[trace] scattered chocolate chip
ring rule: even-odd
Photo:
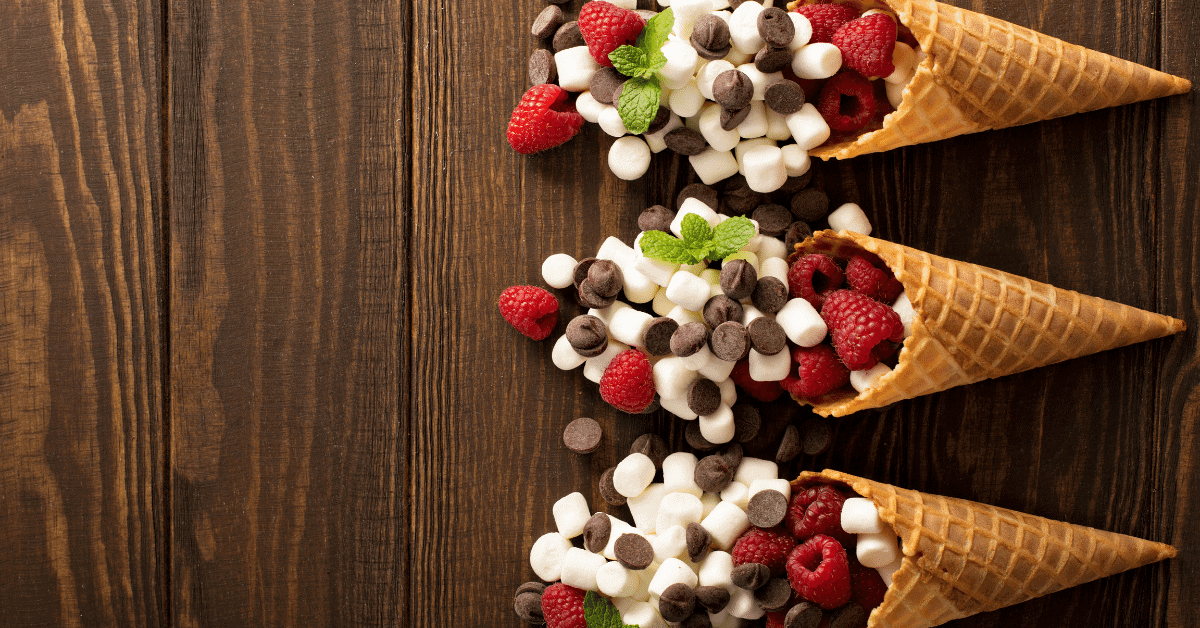
[[[785,235],[785,246],[789,254],[795,250],[795,245],[803,241],[812,235],[813,231],[808,224],[802,221],[795,221],[789,227]]]
[[[786,195],[790,201],[790,197],[810,185],[813,175],[813,171],[811,168],[801,175],[796,177],[789,177],[777,192]]]
[[[735,440],[739,443],[746,443],[754,439],[757,435],[761,426],[761,417],[759,411],[753,406],[742,403],[737,403],[731,409],[734,417],[735,427]],[[738,459],[740,465],[740,453]]]
[[[721,451],[720,454],[735,474],[743,459],[744,455],[742,446],[736,442],[727,444]]]
[[[662,130],[669,122],[671,118],[671,110],[666,107],[660,105],[656,113],[655,117],[650,123],[646,130],[645,134],[653,134]]]
[[[764,93],[766,106],[777,113],[786,116],[799,111],[805,102],[804,92],[800,86],[791,80],[783,80],[770,85]]]
[[[788,425],[785,429],[775,456],[775,462],[781,465],[792,460],[801,453],[802,449],[799,431],[795,425]]]
[[[594,357],[601,354],[608,347],[608,336],[606,324],[598,317],[591,315],[580,315],[572,319],[567,325],[565,332],[568,342],[576,352],[585,357]]]
[[[644,330],[642,337],[643,348],[652,356],[663,356],[671,354],[670,342],[673,334],[679,325],[675,320],[665,317],[658,317],[651,320]]]
[[[692,382],[689,386],[687,393],[687,403],[690,410],[701,416],[706,416],[714,413],[721,407],[721,391],[719,386],[711,380],[701,377]]]
[[[699,426],[699,421],[688,421],[685,430],[685,439],[689,446],[699,451],[705,452],[714,450],[719,446],[710,442],[701,434]]]
[[[560,5],[566,4],[571,1],[569,0],[546,0],[549,2],[553,4]]]
[[[707,144],[703,136],[698,132],[686,127],[679,127],[667,133],[663,138],[664,142],[669,149],[679,154],[687,156],[691,156],[699,154],[705,150]]]
[[[774,355],[786,349],[787,343],[786,334],[781,326],[774,319],[765,316],[754,319],[746,328],[750,336],[752,347],[762,355]]]
[[[545,623],[544,617],[541,605],[541,592],[526,591],[517,593],[514,599],[514,609],[516,614],[521,621],[531,624],[540,625]]]
[[[590,282],[595,293],[603,297],[615,297],[621,290],[623,286],[623,273],[617,264],[609,260],[602,259],[593,264],[589,270],[587,282]]]
[[[538,49],[533,52],[529,59],[527,67],[527,73],[530,84],[535,85],[550,83],[555,83],[557,80],[557,67],[552,53],[546,49]]]
[[[725,58],[731,49],[731,39],[728,24],[717,15],[707,14],[698,18],[694,24],[692,34],[689,40],[692,46],[700,57],[710,61]]]
[[[721,212],[730,215],[746,215],[762,204],[763,195],[750,189],[744,175],[738,174],[727,179],[723,192],[722,200],[727,211]]]
[[[746,74],[736,69],[731,69],[723,72],[715,78],[712,88],[713,98],[724,110],[737,111],[749,106],[752,100],[754,92],[754,85]]]
[[[766,314],[775,314],[785,305],[788,299],[788,288],[778,278],[767,276],[759,279],[751,296],[753,305]]]
[[[675,355],[681,357],[688,357],[699,351],[707,344],[709,333],[703,323],[695,322],[690,322],[679,326],[674,332],[670,341],[671,352]]]
[[[610,505],[615,506],[619,506],[624,505],[627,501],[627,497],[616,491],[614,483],[614,477],[616,466],[609,468],[602,473],[599,483],[599,492],[604,501]]]
[[[732,131],[747,118],[751,110],[751,106],[747,106],[735,111],[724,109],[721,110],[720,119],[721,128],[726,131]]]
[[[827,420],[821,418],[813,417],[803,423],[800,430],[802,437],[802,450],[807,455],[818,455],[825,452],[829,448],[832,438],[832,429]]]
[[[764,204],[759,206],[753,211],[752,219],[759,223],[759,232],[767,236],[776,237],[784,234],[793,221],[793,217],[788,209],[779,204]]]
[[[669,228],[671,223],[675,217],[676,213],[661,205],[654,205],[642,211],[638,218],[638,226],[641,231],[658,231],[669,232]]]
[[[720,359],[732,362],[740,361],[748,355],[750,348],[749,334],[741,323],[734,321],[727,321],[715,327],[710,336],[709,346],[713,354]]]
[[[755,590],[754,596],[756,600],[763,609],[767,611],[775,611],[783,609],[791,599],[793,592],[789,582],[786,578],[773,578],[763,586]]]
[[[813,188],[809,188],[799,192],[793,196],[790,209],[793,215],[799,220],[809,223],[815,222],[825,217],[829,211],[829,198],[823,191]]]
[[[625,83],[623,82],[615,88],[613,92],[612,99],[614,106],[618,105],[619,103],[622,91]]]
[[[602,436],[602,429],[598,422],[591,418],[581,417],[568,424],[564,431],[564,444],[572,451],[578,454],[591,454],[599,447]]]
[[[665,441],[656,434],[647,433],[638,437],[633,443],[630,448],[629,454],[638,453],[643,454],[650,458],[655,465],[656,469],[661,469],[662,464],[666,457],[671,453]]]
[[[747,590],[755,590],[765,585],[770,579],[770,569],[764,564],[751,562],[734,567],[731,573],[731,579],[734,585]]]
[[[595,100],[604,104],[614,104],[614,92],[629,78],[611,67],[602,67],[593,73],[589,81],[589,90]]]
[[[522,584],[516,590],[515,595],[519,595],[526,592],[534,592],[540,594],[544,591],[547,586],[544,582],[531,581]]]
[[[652,401],[647,407],[637,414],[643,414],[641,415],[651,414],[660,409],[661,405],[658,397],[655,397]]]
[[[698,563],[706,557],[710,551],[712,540],[711,534],[702,526],[694,522],[689,522],[686,528],[686,539],[688,556],[690,561],[694,563]]]
[[[770,47],[785,47],[789,45],[795,36],[795,25],[784,10],[776,7],[768,7],[758,14],[757,27],[759,35]]]
[[[593,257],[589,257],[578,261],[573,270],[573,281],[574,285],[578,290],[582,285],[583,281],[587,278],[591,265],[595,263],[597,259]]]
[[[716,190],[705,184],[697,182],[686,186],[678,193],[676,201],[677,207],[681,207],[686,199],[691,198],[696,198],[696,199],[715,211],[719,204],[719,198]]]
[[[700,459],[694,471],[694,481],[703,491],[717,493],[725,489],[733,479],[736,467],[732,465],[722,455],[710,455]]]
[[[728,605],[730,598],[729,591],[723,587],[719,586],[702,586],[695,589],[697,603],[710,613],[716,614],[721,612]]]
[[[585,279],[577,291],[577,300],[579,304],[585,307],[597,309],[602,309],[611,305],[615,300],[615,295],[606,297],[597,294],[591,282]]]
[[[534,20],[531,28],[531,32],[534,37],[541,39],[552,37],[564,23],[564,15],[562,9],[552,4],[545,7]]]
[[[787,513],[788,507],[788,498],[778,491],[771,489],[757,491],[750,500],[747,507],[748,516],[752,525],[762,528],[769,528],[777,525],[783,521]]]
[[[816,628],[821,622],[823,618],[823,613],[821,607],[808,601],[801,601],[800,603],[792,607],[785,616],[784,621],[785,628]]]
[[[739,302],[721,293],[710,298],[701,309],[705,322],[710,326],[714,328],[728,321],[741,321],[743,314],[743,307]]]
[[[614,553],[618,562],[627,569],[636,570],[642,570],[649,566],[653,560],[654,556],[653,548],[647,539],[637,534],[627,533],[617,538],[614,544]]]
[[[691,615],[678,624],[679,628],[712,628],[712,624],[709,616],[706,612],[700,611],[702,612],[696,612]]]
[[[748,297],[752,294],[754,287],[757,282],[757,271],[750,263],[742,259],[735,259],[723,265],[720,272],[720,285],[723,292],[728,298],[739,301]]]
[[[552,40],[552,47],[556,53],[567,49],[579,46],[586,45],[576,21],[571,21],[565,23],[556,31]]]
[[[659,611],[663,618],[669,622],[680,622],[692,614],[695,607],[695,595],[691,587],[683,583],[675,583],[666,588],[659,597]]]
[[[851,602],[834,611],[830,619],[829,628],[857,628],[866,624],[867,620],[867,613],[859,604]]]
[[[759,50],[755,55],[754,60],[755,68],[759,71],[768,74],[784,71],[784,69],[790,68],[792,59],[792,52],[790,48],[786,47],[778,47],[768,46]]]
[[[596,513],[586,522],[583,532],[583,540],[584,548],[589,551],[595,553],[601,553],[607,544],[612,528],[611,522],[608,515],[604,513]]]

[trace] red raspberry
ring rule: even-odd
[[[832,37],[839,28],[858,17],[859,13],[849,6],[836,4],[814,4],[797,7],[795,11],[805,16],[809,21],[812,27],[812,35],[808,43],[830,43]]]
[[[843,363],[852,370],[869,369],[879,362],[879,356],[873,352],[882,341],[900,342],[903,338],[904,326],[896,312],[886,305],[851,290],[839,290],[829,295],[820,313],[830,331],[832,344]],[[886,353],[886,347],[881,350]]]
[[[860,255],[854,255],[847,265],[845,272],[847,282],[852,289],[864,295],[888,305],[892,304],[904,289],[902,284],[896,279],[889,270],[877,268],[866,258]]]
[[[541,340],[547,337],[556,325],[558,318],[558,300],[544,289],[533,286],[511,286],[502,292],[498,303],[501,315],[521,333],[534,340]]]
[[[655,389],[652,372],[652,366],[645,354],[635,349],[629,349],[616,355],[605,370],[600,381],[600,392],[603,399],[616,408],[634,414],[642,412],[654,401]]]
[[[781,384],[789,393],[802,398],[816,397],[840,388],[849,382],[849,371],[838,359],[836,354],[830,345],[822,343],[810,348],[798,347],[792,350],[792,360],[798,364],[798,377],[790,375]]]
[[[877,106],[872,86],[869,81],[860,74],[852,70],[846,70],[835,75],[826,82],[818,97],[817,109],[832,130],[846,132],[856,131],[866,126],[875,115]]]
[[[777,611],[767,612],[765,616],[765,624],[766,628],[785,628],[784,621],[786,617],[786,610],[782,611]]]
[[[841,511],[846,497],[834,487],[827,485],[818,485],[793,495],[790,502],[784,525],[797,539],[807,539],[816,535],[826,535],[835,538],[848,546],[853,546],[856,537],[842,530],[840,523]]]
[[[771,381],[767,382],[762,382],[752,379],[749,373],[749,360],[741,360],[735,366],[730,375],[736,385],[740,387],[751,396],[760,401],[767,402],[773,401],[781,396],[783,391],[778,382]]]
[[[577,134],[584,121],[573,105],[567,102],[568,93],[559,86],[550,84],[534,85],[524,94],[520,103],[512,113],[506,134],[509,144],[520,154],[533,154],[563,144]]]
[[[587,628],[584,610],[584,600],[586,595],[584,591],[561,583],[549,585],[542,593],[541,604],[544,617],[548,628]]]
[[[638,37],[646,25],[646,21],[635,12],[602,0],[593,0],[584,4],[579,14],[578,27],[594,60],[603,67],[613,67],[608,55],[623,44],[636,45]]]
[[[886,585],[876,569],[863,566],[856,560],[850,560],[850,575],[852,583],[852,601],[863,607],[869,616],[871,610],[882,604],[887,590]]]
[[[847,554],[842,545],[832,537],[818,534],[792,550],[788,557],[786,568],[791,587],[804,598],[826,609],[833,609],[848,603],[851,593],[851,584]]]
[[[777,577],[784,575],[788,555],[796,544],[796,540],[783,530],[778,528],[766,529],[752,527],[737,539],[731,552],[734,566],[752,563],[765,564],[771,571],[772,576]]]
[[[791,298],[804,298],[817,309],[821,309],[828,295],[842,286],[845,278],[844,273],[829,256],[822,254],[808,254],[798,260],[788,269],[788,280]]]
[[[897,27],[892,18],[884,14],[873,14],[850,21],[839,28],[831,38],[831,43],[838,47],[842,53],[843,66],[857,71],[867,77],[886,77],[894,72],[893,54],[897,37]]]

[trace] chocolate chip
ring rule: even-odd
[[[591,454],[599,447],[602,436],[602,429],[598,422],[591,418],[581,417],[568,424],[564,431],[564,443],[570,450],[578,454]]]
[[[764,94],[766,106],[777,113],[784,115],[789,115],[800,110],[805,101],[804,93],[801,87],[793,81],[787,80],[781,80],[767,87]]]
[[[768,74],[782,71],[785,69],[790,68],[792,59],[792,51],[787,47],[774,47],[768,46],[759,50],[755,55],[754,60],[755,68],[759,71]]]
[[[744,455],[742,446],[736,442],[725,445],[719,454],[726,462],[735,474],[743,459]]]
[[[643,414],[641,415],[651,414],[658,410],[661,406],[659,398],[655,397],[652,401],[647,407],[637,414]]]
[[[600,553],[606,546],[612,529],[611,522],[608,515],[603,513],[595,513],[585,524],[583,532],[583,545],[586,550],[595,553]]]
[[[762,203],[762,194],[751,190],[743,175],[737,174],[727,179],[723,192],[722,200],[727,211],[721,212],[730,215],[744,215],[750,213]]]
[[[669,232],[670,225],[676,213],[661,205],[654,205],[642,211],[638,218],[638,226],[641,231],[658,231]]]
[[[660,105],[656,113],[655,117],[650,123],[646,130],[645,134],[651,134],[659,132],[667,125],[671,118],[671,110],[666,107]]]
[[[595,100],[604,104],[614,104],[613,96],[617,88],[621,86],[628,78],[612,67],[602,67],[593,73],[589,81],[589,90]]]
[[[778,278],[768,276],[759,279],[751,296],[753,305],[766,314],[775,314],[785,305],[788,299],[788,288]]]
[[[813,231],[808,224],[802,221],[795,221],[789,227],[785,235],[785,246],[789,254],[795,250],[795,245],[803,241],[812,235]]]
[[[651,459],[657,469],[661,469],[662,464],[666,457],[670,454],[670,450],[664,440],[656,434],[647,433],[638,437],[631,446],[629,453],[640,453],[645,455]]]
[[[793,592],[789,582],[786,578],[773,578],[765,585],[755,591],[754,596],[756,600],[763,609],[767,611],[775,611],[783,609],[791,599]]]
[[[694,481],[703,491],[717,493],[725,489],[733,479],[736,467],[732,466],[726,458],[720,455],[715,454],[699,459],[694,471]]]
[[[691,615],[678,624],[679,628],[712,628],[712,624],[709,616],[706,612],[700,611],[702,612],[696,612]]]
[[[546,0],[549,2],[553,4],[560,5],[566,4],[571,1],[569,0]]]
[[[541,605],[541,600],[542,596],[540,592],[527,591],[518,593],[514,599],[514,609],[516,614],[521,621],[531,624],[540,625],[545,623],[544,617]]]
[[[754,94],[754,85],[746,74],[736,69],[731,69],[723,72],[715,78],[712,88],[713,98],[723,109],[731,111],[738,111],[750,105]]]
[[[721,407],[721,389],[715,382],[702,377],[692,382],[688,387],[687,396],[687,403],[690,410],[701,416],[706,416],[714,413]]]
[[[786,349],[787,337],[783,329],[774,319],[765,316],[754,319],[746,328],[750,336],[752,347],[762,355],[774,355]]]
[[[697,182],[685,186],[679,193],[676,200],[677,207],[681,207],[686,199],[691,198],[695,198],[707,206],[715,211],[719,205],[719,200],[717,191],[710,186]]]
[[[712,540],[711,534],[702,526],[694,522],[689,522],[686,528],[686,541],[689,560],[694,563],[698,563],[706,557],[710,551]]]
[[[720,272],[720,285],[723,292],[728,298],[739,301],[750,296],[757,282],[757,271],[750,263],[742,259],[736,259],[724,264]]]
[[[531,581],[522,584],[516,590],[515,595],[519,595],[528,592],[533,592],[540,595],[545,589],[547,586],[545,583],[536,581]]]
[[[707,60],[715,60],[725,58],[731,49],[731,39],[728,24],[717,15],[707,14],[698,18],[694,24],[692,34],[689,41],[699,56]]]
[[[764,204],[759,206],[753,211],[752,219],[759,223],[759,233],[776,238],[784,234],[793,221],[793,217],[788,209],[779,204]]]
[[[719,586],[702,586],[695,589],[697,603],[710,613],[714,614],[719,613],[728,605],[730,598],[729,591],[723,587]]]
[[[663,138],[664,142],[669,149],[679,154],[687,156],[693,156],[699,154],[704,151],[707,146],[706,142],[703,136],[698,132],[686,127],[679,127],[667,133]]]
[[[748,355],[750,348],[749,334],[741,323],[734,321],[727,321],[716,326],[711,333],[709,343],[710,349],[716,357],[731,362],[739,361]]]
[[[564,22],[564,15],[562,9],[553,5],[548,5],[541,11],[532,23],[531,32],[534,37],[541,39],[552,37]]]
[[[599,483],[599,493],[606,503],[613,506],[619,506],[624,505],[627,501],[627,497],[616,491],[614,483],[614,477],[616,466],[609,468],[602,473]]]
[[[787,196],[790,203],[790,197],[810,185],[813,175],[813,171],[811,168],[801,175],[796,177],[789,177],[777,192]]]
[[[621,290],[623,286],[623,274],[619,266],[609,260],[602,259],[593,264],[588,272],[588,277],[586,281],[591,283],[594,291],[602,297],[615,297]]]
[[[761,426],[761,417],[759,411],[753,406],[742,403],[737,403],[731,409],[734,417],[735,427],[735,438],[738,443],[745,443],[751,441],[758,433]],[[740,465],[741,454],[738,454],[738,461]]]
[[[829,448],[832,438],[832,429],[828,422],[824,419],[813,417],[803,423],[800,430],[803,444],[802,448],[805,455],[818,455],[825,452]]]
[[[625,83],[623,82],[615,88],[613,92],[612,100],[615,107],[619,103],[620,99]]]
[[[785,429],[775,456],[775,462],[780,465],[789,462],[802,452],[799,430],[793,425],[788,425]]]
[[[731,573],[731,579],[734,584],[742,589],[751,590],[755,590],[765,585],[770,579],[770,570],[765,564],[750,562],[734,567]]]
[[[679,622],[691,615],[695,607],[695,595],[691,587],[686,584],[677,582],[666,588],[659,597],[659,611],[663,618],[669,622]]]
[[[643,348],[652,356],[662,356],[671,354],[670,343],[673,334],[679,325],[675,320],[665,317],[658,317],[651,320],[644,330],[642,337]]]
[[[741,321],[743,314],[743,307],[739,302],[723,294],[718,294],[710,298],[703,307],[702,312],[705,322],[710,326],[714,328],[728,321]]]
[[[788,508],[788,498],[778,491],[771,489],[765,489],[758,492],[750,499],[747,508],[748,517],[752,525],[762,528],[769,528],[780,524],[786,516]]]
[[[602,309],[611,305],[615,300],[615,296],[605,297],[596,294],[592,285],[589,281],[585,280],[581,285],[577,292],[576,299],[581,306],[594,309]]]
[[[830,619],[829,628],[857,628],[866,624],[867,620],[867,613],[859,604],[851,602],[834,611]]]
[[[688,357],[701,350],[707,344],[709,333],[703,323],[695,322],[690,322],[679,326],[674,332],[670,341],[671,352],[675,355],[681,357]]]
[[[553,55],[548,49],[538,49],[533,52],[528,60],[527,73],[529,82],[533,85],[549,83],[555,83],[557,80],[557,70]]]
[[[813,188],[809,188],[799,192],[792,198],[791,209],[792,214],[799,220],[810,223],[820,220],[829,213],[829,198],[823,191]]]
[[[562,24],[555,33],[552,42],[552,47],[556,53],[567,49],[579,46],[586,45],[576,21],[572,21]]]
[[[598,317],[591,315],[580,315],[572,319],[567,325],[565,332],[568,342],[576,352],[585,357],[593,357],[598,355],[606,349],[608,344],[608,336],[606,324]]]
[[[792,607],[784,617],[784,628],[816,628],[821,622],[823,618],[823,613],[821,608],[817,605],[807,601],[801,601],[800,603]]]
[[[784,10],[776,7],[769,7],[760,12],[757,19],[757,27],[759,35],[768,45],[775,47],[784,47],[789,45],[795,35],[795,25]]]
[[[699,426],[699,421],[688,421],[685,430],[685,439],[689,446],[699,451],[703,452],[712,451],[719,446],[708,441],[701,433]]]
[[[586,279],[591,266],[593,264],[598,260],[592,256],[578,261],[573,270],[573,283],[577,290],[582,286],[583,281]]]
[[[746,119],[750,113],[751,107],[747,106],[735,111],[731,111],[726,109],[721,109],[720,120],[721,128],[726,131],[732,131]]]
[[[626,533],[617,538],[614,544],[614,553],[618,562],[627,569],[636,570],[642,570],[650,565],[654,557],[654,551],[649,541],[642,536],[636,534]]]

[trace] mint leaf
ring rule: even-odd
[[[588,628],[639,628],[638,626],[624,624],[617,609],[610,601],[593,591],[588,591],[585,597],[584,604],[585,620]]]
[[[643,234],[639,242],[640,248],[644,256],[670,263],[693,264],[700,260],[694,259],[685,243],[681,240],[661,231],[648,231]]]
[[[661,88],[657,77],[645,78],[631,78],[625,82],[621,92],[618,109],[621,119],[629,133],[636,135],[644,134],[657,114],[661,103]]]
[[[683,241],[689,248],[705,248],[708,242],[713,236],[713,230],[705,219],[698,215],[693,213],[687,213],[682,218],[680,230]]]
[[[646,60],[655,60],[655,53],[661,56],[660,50],[667,40],[674,23],[673,9],[667,8],[649,20],[638,38],[637,44],[646,54]]]
[[[646,52],[635,46],[623,45],[609,53],[609,58],[612,62],[615,70],[629,77],[636,77],[645,75],[650,65]]]
[[[730,218],[719,224],[713,229],[712,248],[710,252],[710,259],[723,259],[737,252],[747,244],[754,234],[754,227],[750,220],[742,216]]]

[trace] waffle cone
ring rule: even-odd
[[[1043,518],[974,502],[908,490],[830,470],[803,473],[793,484],[842,482],[875,504],[882,520],[889,524],[900,538],[904,558],[883,601],[869,616],[868,628],[926,628],[971,615],[1000,608],[1175,556],[1176,549],[1168,545]]]
[[[821,253],[844,259],[863,251],[877,256],[903,285],[916,313],[895,369],[863,394],[848,388],[810,399],[796,399],[800,403],[813,405],[814,411],[825,416],[840,416],[990,378],[998,377],[1180,332],[1186,327],[1181,320],[1055,287],[985,267],[935,256],[918,250],[851,232],[820,231],[796,246],[796,254]]]
[[[906,87],[900,108],[884,118],[883,127],[852,140],[822,146],[810,151],[810,156],[840,159],[992,129],[1008,127],[1190,91],[1189,81],[988,16],[930,0],[886,0],[917,39],[921,49],[929,54]]]

